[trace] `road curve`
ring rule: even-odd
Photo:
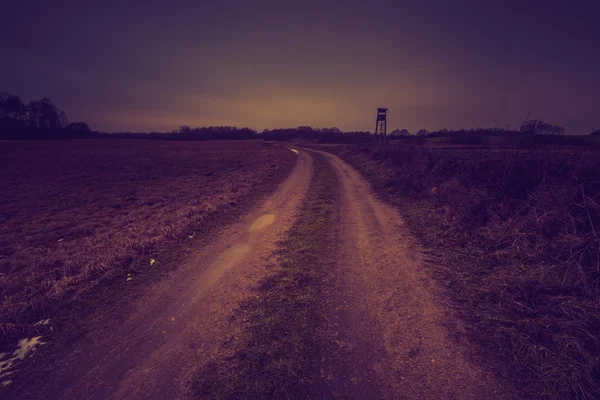
[[[306,153],[300,151],[295,169],[273,195],[246,215],[240,222],[224,230],[189,258],[187,262],[166,278],[150,285],[141,297],[122,313],[126,317],[117,319],[106,316],[108,324],[88,334],[67,349],[42,371],[45,376],[35,378],[35,386],[21,381],[14,395],[17,399],[172,399],[185,397],[189,378],[209,357],[217,340],[225,334],[228,327],[227,320],[238,303],[252,292],[248,289],[262,278],[278,242],[294,222],[295,212],[304,197],[312,177],[312,158]]]

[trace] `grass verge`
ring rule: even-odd
[[[318,381],[320,374],[318,363],[326,347],[331,345],[331,341],[327,339],[325,317],[327,310],[322,294],[325,290],[327,270],[334,263],[335,225],[338,183],[335,173],[322,156],[316,155],[314,165],[314,176],[296,222],[279,246],[277,268],[259,284],[254,295],[237,309],[232,324],[242,324],[242,337],[226,339],[236,341],[233,355],[214,360],[205,366],[199,373],[192,387],[193,395],[202,398],[219,399],[314,398],[319,388]]]

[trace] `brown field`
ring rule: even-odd
[[[536,398],[570,398],[595,399],[600,391],[600,287],[600,152],[580,150],[492,150],[442,149],[402,146],[378,147],[357,145],[322,147],[345,159],[367,177],[381,196],[399,208],[411,229],[430,250],[427,255],[433,273],[456,302],[456,309],[468,324],[469,337],[487,348],[491,357],[498,357],[509,364],[525,393]]]
[[[81,140],[60,142],[0,142],[0,272],[0,342],[32,330],[36,321],[52,317],[59,309],[68,311],[68,306],[82,301],[91,291],[107,282],[136,280],[151,268],[162,268],[159,253],[187,240],[201,240],[209,221],[238,213],[272,190],[291,170],[295,162],[295,155],[287,149],[259,142],[187,142],[120,140]]]

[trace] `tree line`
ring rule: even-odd
[[[246,127],[242,128],[227,126],[218,126],[200,127],[192,128],[184,124],[177,129],[169,132],[135,133],[128,132],[102,133],[97,134],[97,137],[104,138],[124,138],[166,140],[251,140],[262,139],[268,141],[276,141],[305,140],[327,142],[348,143],[353,143],[368,142],[372,140],[372,134],[369,132],[343,132],[338,128],[316,128],[308,126],[303,126],[291,128],[266,129],[261,132]]]
[[[0,95],[0,137],[4,138],[17,139],[59,137],[70,137],[80,135],[84,135],[91,132],[90,128],[86,122],[69,122],[66,112],[55,105],[50,98],[45,97],[40,100],[33,100],[26,104],[22,101],[18,95],[2,92]]]
[[[65,111],[57,107],[49,98],[45,97],[40,100],[33,100],[26,104],[16,95],[2,92],[0,96],[0,139],[42,139],[65,138],[130,138],[172,140],[243,140],[262,139],[270,141],[305,140],[339,143],[365,143],[373,141],[373,132],[357,131],[344,132],[337,127],[319,128],[308,126],[301,126],[294,128],[265,129],[260,133],[253,129],[227,126],[191,127],[184,125],[170,132],[135,133],[125,132],[107,133],[91,131],[86,122],[70,122]],[[485,128],[450,130],[444,129],[431,132],[425,129],[420,129],[413,135],[406,129],[396,129],[389,134],[389,139],[413,142],[424,142],[426,138],[447,137],[454,143],[477,144],[489,136],[500,136],[521,141],[525,138],[548,136],[565,136],[565,127],[527,118],[517,129]],[[600,135],[600,130],[594,130],[593,135]],[[541,138],[532,141],[549,141]]]

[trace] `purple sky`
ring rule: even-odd
[[[388,128],[431,129],[487,126],[516,127],[527,115],[561,125],[569,123],[569,133],[587,133],[600,126],[600,1],[571,0],[439,1],[340,1],[318,0],[288,1],[235,0],[191,1],[113,1],[38,1],[18,0],[2,4],[0,31],[3,40],[0,67],[0,90],[18,94],[26,101],[48,96],[74,120],[88,121],[92,128],[111,131],[169,131],[181,125],[237,125],[258,129],[304,125],[335,126],[345,130],[374,130],[376,107],[389,107]]]

